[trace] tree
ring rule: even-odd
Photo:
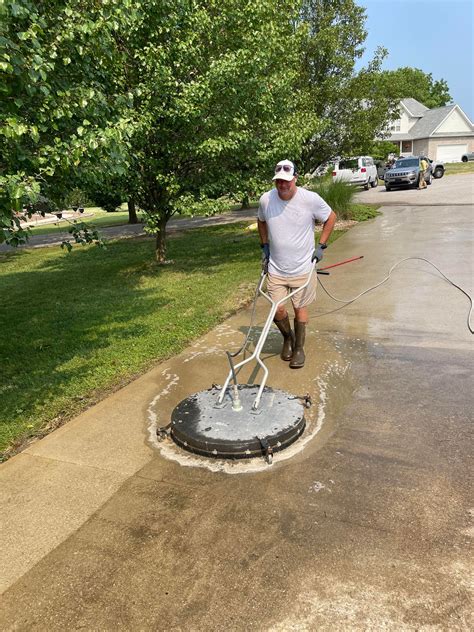
[[[429,108],[436,108],[444,106],[452,101],[447,83],[444,79],[434,80],[431,73],[426,73],[419,69],[408,67],[402,67],[392,71],[383,71],[381,78],[381,82],[385,92],[398,100],[405,98],[413,98]]]
[[[279,155],[298,154],[312,121],[295,108],[294,82],[297,70],[295,39],[298,35],[294,11],[289,5],[277,5],[271,0],[236,3],[231,0],[168,0],[164,2],[143,3],[117,35],[117,43],[124,52],[120,76],[122,90],[128,89],[132,98],[131,115],[134,125],[130,138],[131,150],[127,174],[134,187],[138,206],[146,213],[148,230],[156,235],[156,259],[161,262],[166,260],[166,224],[173,215],[215,211],[222,196],[242,193],[258,188],[259,177]]]
[[[237,3],[227,0],[152,0],[146,3],[123,0],[102,3],[95,0],[70,0],[35,3],[24,0],[7,0],[2,4],[1,65],[5,78],[1,111],[3,123],[0,129],[0,198],[2,238],[17,244],[27,237],[19,228],[19,213],[26,212],[41,193],[60,205],[66,192],[88,180],[87,189],[94,190],[109,177],[122,176],[132,214],[136,202],[147,214],[149,229],[157,235],[157,260],[165,260],[165,224],[174,213],[212,212],[221,206],[220,199],[232,192],[243,194],[258,190],[261,174],[278,156],[299,154],[302,141],[312,127],[314,118],[298,105],[293,89],[296,70],[295,41],[299,34],[294,8],[277,6],[271,0]]]
[[[109,212],[116,211],[126,199],[129,216],[128,223],[135,224],[139,223],[135,201],[136,193],[133,184],[127,173],[121,176],[110,175],[111,170],[105,169],[103,173],[97,174],[93,174],[92,177],[82,179],[82,186],[86,188],[97,205]]]
[[[342,92],[342,98],[345,104],[346,111],[349,115],[339,111],[339,117],[335,117],[340,131],[338,138],[338,154],[343,155],[350,155],[373,154],[375,139],[383,136],[389,122],[398,113],[399,101],[396,97],[386,92],[381,78],[382,74],[380,68],[386,52],[383,48],[376,52],[372,61],[350,79]]]
[[[394,156],[398,155],[399,150],[399,146],[391,142],[381,140],[383,141],[374,141],[368,149],[367,153],[371,156],[376,160],[383,161],[385,162],[390,154],[393,154]]]
[[[0,5],[0,176],[0,240],[16,245],[27,239],[28,233],[20,228],[20,219],[29,215],[41,193],[60,207],[67,191],[80,182],[82,169],[96,168],[107,157],[116,171],[123,171],[124,151],[129,120],[127,116],[127,95],[119,94],[115,88],[115,65],[120,55],[114,35],[122,14],[133,3],[125,0],[120,3],[102,3],[91,0],[36,2],[25,0],[4,0]],[[81,233],[76,230],[75,234],[81,242]],[[91,234],[87,232],[85,241],[89,241]]]
[[[40,193],[60,205],[66,191],[77,185],[89,192],[117,193],[129,202],[131,215],[136,204],[146,214],[148,230],[156,235],[156,259],[163,262],[166,257],[166,224],[174,214],[212,213],[221,208],[229,195],[241,200],[259,192],[275,159],[287,156],[310,168],[338,152],[365,145],[386,122],[394,97],[385,95],[382,84],[376,82],[384,52],[379,51],[372,62],[358,74],[354,73],[355,60],[363,53],[365,11],[352,0],[302,0],[299,6],[277,4],[272,0],[235,1],[231,0],[105,0],[58,0],[32,3],[27,0],[5,0],[0,6],[2,21],[0,40],[0,67],[5,76],[2,92],[0,139],[0,216],[4,238],[16,243],[24,237],[17,228],[19,211],[30,208]]]
[[[372,144],[374,139],[386,126],[398,103],[396,98],[385,94],[379,81],[381,64],[386,54],[385,49],[379,49],[369,64],[356,74],[355,69],[356,60],[363,54],[363,45],[367,34],[365,28],[365,9],[357,5],[354,0],[303,0],[301,18],[306,28],[306,37],[301,40],[300,55],[300,71],[295,89],[306,94],[306,107],[316,115],[318,124],[306,139],[303,154],[304,169],[311,172],[320,164],[338,155],[357,152]]]

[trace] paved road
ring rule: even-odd
[[[465,327],[469,301],[422,261],[403,263],[388,283],[343,309],[321,291],[311,313],[305,370],[292,371],[278,359],[279,333],[273,332],[264,348],[272,385],[297,394],[311,393],[314,403],[307,413],[308,427],[302,440],[268,466],[262,462],[225,464],[187,456],[169,443],[158,444],[154,438],[155,426],[166,423],[174,406],[185,397],[223,379],[227,369],[223,350],[240,344],[249,321],[249,309],[235,315],[179,355],[162,364],[0,467],[0,496],[3,527],[2,575],[3,599],[1,630],[300,630],[473,630],[470,544],[474,533],[472,498],[469,477],[472,440],[472,336]],[[354,227],[326,252],[326,265],[362,253],[365,259],[334,270],[322,283],[337,297],[351,297],[382,279],[391,265],[408,256],[428,257],[465,290],[473,292],[473,209],[466,206],[385,208],[381,217]],[[261,303],[257,311],[257,329],[262,326],[267,307]]]
[[[213,225],[225,224],[234,222],[251,220],[256,218],[257,209],[252,209],[238,210],[211,217],[183,217],[173,218],[168,222],[167,229],[168,233],[199,227]],[[127,225],[99,228],[99,232],[104,239],[119,239],[138,236],[145,235],[142,224],[135,225]],[[24,247],[46,247],[61,244],[63,240],[70,238],[70,235],[66,231],[64,232],[47,235],[32,235],[28,243]],[[0,252],[14,251],[15,249],[4,244],[0,244]]]
[[[357,193],[357,199],[362,202],[373,203],[384,205],[417,205],[421,204],[438,205],[449,205],[454,203],[458,205],[472,204],[474,197],[474,177],[471,173],[466,175],[450,176],[437,180],[433,180],[433,184],[423,191],[404,189],[387,192],[383,186]],[[234,211],[213,217],[173,218],[168,224],[167,229],[170,233],[181,230],[214,224],[222,224],[255,219],[256,209]],[[101,235],[106,239],[114,239],[132,237],[144,234],[142,224],[100,228]],[[61,244],[63,240],[69,237],[67,231],[50,235],[40,235],[31,237],[26,247],[43,247]],[[4,244],[0,244],[0,252],[15,250]]]

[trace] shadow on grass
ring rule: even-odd
[[[233,225],[197,229],[169,240],[169,257],[175,261],[171,266],[159,266],[153,262],[153,247],[149,241],[129,240],[111,243],[106,251],[95,248],[76,249],[69,255],[57,250],[20,251],[1,256],[5,265],[0,265],[0,294],[2,298],[0,317],[0,355],[2,359],[0,371],[0,397],[2,404],[0,423],[0,441],[4,446],[29,429],[34,429],[57,416],[70,416],[85,406],[84,400],[93,399],[93,393],[129,378],[155,361],[178,352],[193,338],[201,334],[222,318],[223,309],[221,305],[241,279],[241,274],[248,276],[254,265],[257,277],[260,254],[256,235],[242,234],[242,227]]]
[[[22,257],[26,256],[28,253],[28,251],[24,249],[16,249],[14,250],[6,249],[4,250],[0,250],[0,273],[1,275],[2,265],[16,261]]]

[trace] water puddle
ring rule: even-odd
[[[305,411],[306,427],[300,438],[285,450],[274,454],[272,466],[268,465],[263,457],[239,460],[215,459],[195,455],[180,448],[170,438],[160,441],[157,436],[157,430],[169,423],[172,411],[177,404],[191,394],[209,388],[210,384],[205,381],[206,376],[192,370],[206,356],[206,363],[220,363],[219,369],[225,368],[222,358],[217,362],[216,354],[222,357],[221,340],[212,349],[199,343],[190,349],[176,369],[170,366],[163,368],[159,391],[147,407],[149,445],[158,451],[161,457],[178,463],[184,467],[196,467],[219,473],[238,474],[268,472],[292,459],[305,459],[322,447],[337,427],[338,414],[350,401],[356,388],[350,369],[353,356],[365,349],[365,344],[358,340],[345,340],[337,335],[312,332],[308,337],[307,366],[301,371],[292,371],[277,357],[271,354],[267,363],[270,373],[268,384],[276,388],[282,388],[297,395],[309,394],[313,404]],[[232,334],[223,326],[218,337],[225,339]],[[280,344],[279,336],[272,336],[269,345],[274,339],[276,346]],[[238,381],[246,383],[244,378]]]

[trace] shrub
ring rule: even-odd
[[[122,195],[120,191],[109,190],[105,189],[95,191],[93,196],[96,204],[102,208],[107,212],[116,212],[123,202]]]
[[[377,211],[378,206],[371,206],[360,204],[352,204],[350,212],[350,219],[360,222],[369,220],[374,218],[381,214]]]
[[[85,193],[81,188],[75,188],[66,194],[64,201],[64,208],[81,207],[90,207],[95,205],[93,200],[90,199],[87,193]]]
[[[46,214],[50,214],[58,212],[58,207],[56,203],[52,200],[40,194],[36,202],[28,205],[25,209],[27,213],[31,215],[35,214],[45,216]]]
[[[353,199],[356,192],[356,188],[342,181],[334,182],[326,178],[311,182],[310,188],[322,197],[336,213],[339,219],[351,219],[351,207],[353,203]]]

